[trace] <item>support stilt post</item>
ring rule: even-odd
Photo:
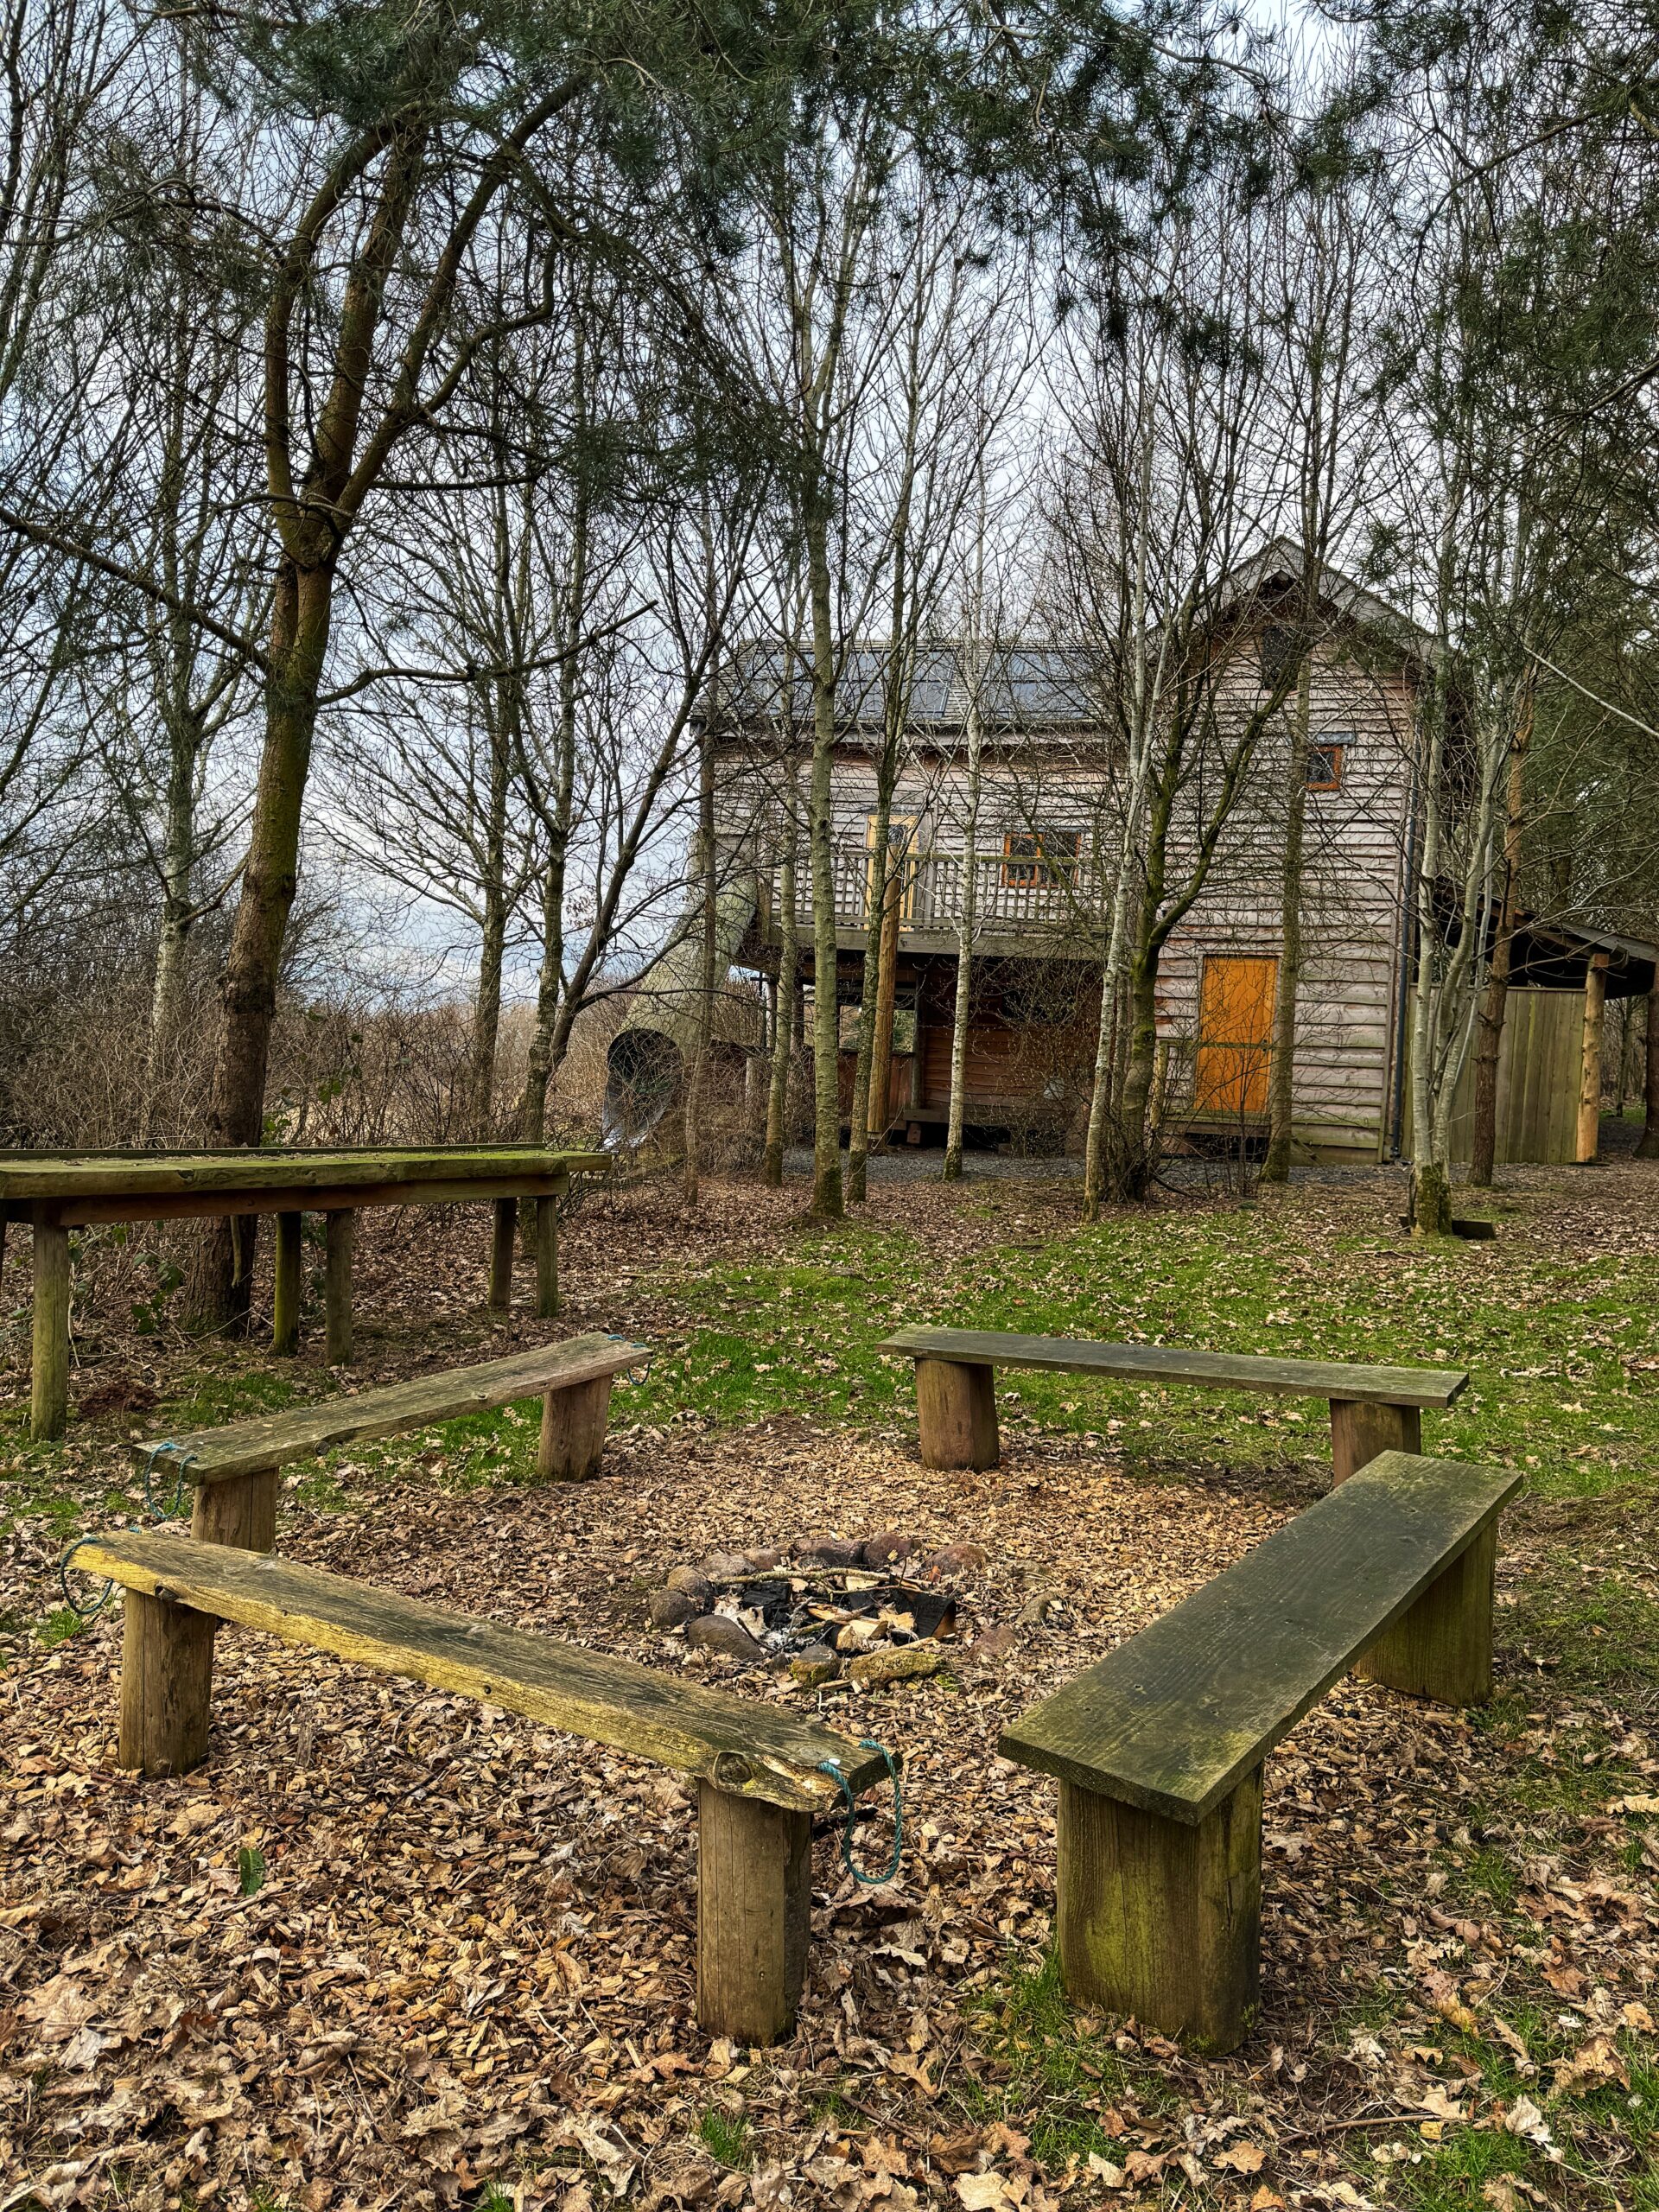
[[[995,1396],[994,1367],[924,1357],[916,1361],[916,1388],[920,1457],[924,1465],[931,1468],[984,1471],[997,1466],[1000,1454]]]
[[[1489,1702],[1493,1688],[1493,1604],[1497,1537],[1496,1523],[1481,1533],[1357,1662],[1354,1671],[1367,1679],[1412,1695],[1456,1707]]]
[[[268,1552],[275,1548],[278,1477],[274,1468],[196,1485],[190,1534],[198,1541],[226,1545],[251,1551]]]
[[[1332,1399],[1331,1402],[1332,1484],[1340,1484],[1380,1453],[1392,1449],[1419,1455],[1421,1451],[1421,1412],[1418,1408]]]
[[[272,1341],[273,1352],[285,1357],[296,1353],[299,1347],[302,1251],[302,1215],[294,1211],[276,1214]]]
[[[1231,2050],[1246,2037],[1255,2016],[1259,1993],[1262,1783],[1258,1767],[1200,1822],[1188,1825],[1061,1780],[1057,1833],[1058,1936],[1065,1985],[1074,1999],[1135,2016],[1141,2023],[1217,2052]]]
[[[491,1313],[505,1315],[511,1311],[518,1202],[514,1197],[493,1200],[487,1303]]]
[[[355,1209],[330,1210],[325,1216],[326,1235],[325,1286],[327,1360],[330,1365],[349,1365],[353,1356],[353,1272],[356,1217]]]
[[[748,2044],[770,2044],[788,2033],[798,2005],[810,1937],[810,1815],[725,1791],[706,1780],[698,1786],[698,2022],[703,2032]]]
[[[603,1453],[613,1378],[607,1376],[545,1393],[537,1459],[537,1473],[544,1478],[566,1481],[586,1480],[599,1473]]]
[[[558,1252],[556,1200],[544,1196],[535,1200],[535,1240],[537,1318],[546,1319],[556,1318],[559,1309]]]
[[[125,1592],[118,1763],[151,1777],[184,1773],[201,1762],[208,1748],[214,1618],[165,1599],[130,1589]]]
[[[37,1217],[33,1224],[33,1342],[31,1382],[31,1436],[36,1440],[60,1437],[67,1426],[70,1338],[71,1270],[68,1231],[59,1224]]]

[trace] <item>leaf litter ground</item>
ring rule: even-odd
[[[289,1484],[280,1541],[286,1553],[422,1597],[807,1707],[815,1702],[650,1631],[645,1597],[681,1560],[823,1533],[979,1544],[950,1670],[883,1693],[823,1695],[827,1719],[905,1754],[906,1854],[897,1882],[867,1892],[844,1878],[832,1823],[817,1838],[813,1953],[798,2032],[769,2054],[712,2044],[696,2030],[694,1808],[675,1777],[478,1707],[229,1629],[219,1637],[212,1758],[191,1777],[140,1785],[112,1764],[118,1620],[62,1637],[52,1566],[66,1535],[130,1503],[121,1439],[338,1385],[309,1354],[281,1376],[257,1345],[218,1351],[125,1325],[117,1260],[84,1254],[86,1365],[67,1445],[14,1451],[3,1589],[8,1748],[0,1788],[0,2205],[495,2206],[1656,2206],[1659,1784],[1652,1434],[1659,1174],[1631,1164],[1591,1177],[1514,1173],[1497,1243],[1430,1254],[1397,1235],[1393,1178],[1311,1183],[1256,1209],[1184,1202],[1081,1231],[1063,1185],[876,1188],[858,1229],[824,1235],[798,1221],[799,1195],[717,1185],[694,1220],[658,1185],[591,1199],[567,1225],[562,1321],[490,1329],[479,1313],[480,1229],[471,1215],[368,1217],[360,1272],[364,1381],[592,1325],[628,1330],[660,1347],[650,1381],[619,1393],[606,1474],[580,1490],[532,1487],[527,1409],[345,1456]],[[1500,1563],[1500,1698],[1485,1714],[1445,1713],[1351,1681],[1301,1726],[1267,1768],[1263,2019],[1243,2052],[1218,2063],[1066,2005],[1052,1961],[1052,1789],[993,1755],[1001,1723],[1214,1574],[1320,1487],[1323,1410],[1011,1378],[1001,1469],[969,1478],[921,1470],[905,1415],[906,1377],[869,1349],[894,1319],[985,1319],[992,1325],[1471,1363],[1480,1406],[1435,1430],[1445,1448],[1539,1464]],[[865,1864],[884,1859],[889,1808],[877,1800],[857,1839]]]

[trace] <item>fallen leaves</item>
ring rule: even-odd
[[[108,2202],[117,2161],[143,2211],[187,2190],[219,2207],[257,2186],[296,2209],[475,2204],[490,2181],[522,2212],[697,2207],[701,2212],[1000,2212],[1169,2196],[1262,2212],[1365,2204],[1351,2172],[1428,2171],[1460,2130],[1503,2128],[1510,2158],[1615,2157],[1632,2036],[1652,2036],[1653,1885],[1620,1857],[1655,1814],[1652,1721],[1502,1655],[1527,1717],[1484,1728],[1351,1681],[1301,1724],[1268,1764],[1262,2034],[1235,2058],[1210,2062],[1117,2020],[1088,2022],[1085,2066],[1061,2026],[1003,2014],[1052,1941],[1052,1787],[994,1758],[1000,1726],[1262,1539],[1296,1503],[1296,1471],[1272,1495],[1215,1462],[1161,1486],[1127,1478],[1110,1448],[1008,1424],[1008,1467],[964,1481],[929,1476],[898,1433],[830,1433],[808,1414],[722,1433],[690,1422],[631,1434],[625,1394],[604,1479],[565,1495],[494,1483],[459,1495],[423,1483],[431,1465],[341,1471],[326,1510],[289,1491],[284,1548],[421,1596],[669,1664],[644,1618],[645,1594],[676,1560],[772,1543],[812,1528],[912,1527],[930,1547],[973,1546],[962,1652],[947,1678],[908,1685],[899,1738],[893,1699],[841,1692],[831,1723],[904,1745],[908,1855],[893,1893],[855,1895],[825,1835],[817,1842],[813,1947],[799,2036],[772,2055],[704,2040],[695,2025],[695,1808],[676,1778],[486,1711],[234,1632],[219,1639],[213,1760],[197,1777],[142,1786],[112,1770],[114,1621],[49,1654],[26,1648],[8,1679],[18,1716],[0,1782],[0,2202],[21,2177],[51,2210]],[[652,1329],[652,1312],[613,1293],[626,1268],[578,1223],[567,1254],[573,1325]],[[789,1249],[782,1214],[741,1226],[733,1205],[699,1229],[653,1214],[640,1237],[683,1268],[690,1239]],[[0,1598],[34,1607],[50,1548],[33,1529],[0,1567]],[[1574,1783],[1570,1808],[1515,1812],[1504,1792],[1523,1761]],[[995,1239],[906,1192],[926,1248],[962,1255]],[[1520,1530],[1500,1568],[1505,1599],[1556,1570]],[[698,2130],[713,2112],[746,2130],[741,2159],[711,2158]],[[1098,2147],[1046,2162],[1032,2155],[1037,2122]],[[1394,2164],[1373,2157],[1370,2116],[1404,2138]],[[258,1849],[264,1885],[241,1896],[237,1853]],[[1017,1624],[1039,1590],[1064,1600],[1042,1624]],[[394,1359],[440,1347],[412,1329]],[[1473,2077],[1510,2066],[1503,2099]]]

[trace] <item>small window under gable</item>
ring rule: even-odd
[[[1342,788],[1344,764],[1348,744],[1347,736],[1326,734],[1314,739],[1309,746],[1305,786],[1308,791],[1334,791]]]

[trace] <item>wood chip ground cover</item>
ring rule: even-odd
[[[580,1490],[532,1487],[529,1409],[339,1457],[287,1485],[283,1549],[422,1597],[799,1703],[647,1629],[645,1597],[677,1560],[823,1532],[979,1543],[988,1565],[962,1579],[963,1637],[944,1676],[822,1700],[832,1724],[905,1752],[906,1855],[897,1883],[865,1892],[844,1878],[831,1824],[817,1837],[813,1953],[798,2034],[771,2054],[712,2045],[695,2028],[693,1808],[672,1777],[472,1706],[229,1630],[219,1637],[212,1759],[191,1777],[141,1785],[112,1764],[118,1619],[62,1637],[54,1563],[67,1531],[119,1510],[125,1434],[331,1386],[313,1351],[284,1376],[255,1345],[206,1354],[168,1327],[136,1331],[117,1249],[84,1254],[82,1411],[64,1447],[29,1449],[13,1415],[3,1577],[7,1750],[0,1771],[0,2205],[469,2206],[1657,2206],[1659,1618],[1653,1459],[1659,1174],[1516,1175],[1497,1243],[1426,1254],[1396,1234],[1397,1182],[1309,1185],[1255,1209],[1181,1204],[1079,1232],[1064,1187],[877,1188],[858,1228],[828,1237],[799,1223],[799,1196],[720,1185],[694,1222],[654,1186],[588,1202],[567,1227],[562,1321],[490,1329],[479,1310],[484,1230],[476,1215],[388,1218],[363,1237],[360,1376],[378,1379],[592,1325],[626,1329],[663,1347],[648,1383],[620,1391],[606,1475]],[[1222,2063],[1192,2057],[1129,2023],[1072,2014],[1052,1970],[1053,1792],[991,1754],[1001,1723],[1197,1586],[1311,1496],[1320,1480],[1322,1414],[1192,1394],[1147,1403],[1064,1379],[1005,1402],[1005,1465],[980,1478],[929,1474],[916,1462],[902,1384],[866,1347],[894,1318],[1017,1324],[1341,1356],[1467,1361],[1484,1405],[1433,1425],[1437,1446],[1540,1464],[1503,1535],[1498,1701],[1483,1715],[1450,1715],[1350,1682],[1300,1726],[1267,1770],[1264,2018],[1245,2050]],[[888,1807],[879,1801],[858,1835],[865,1864],[884,1857]],[[15,1351],[27,1286],[14,1253],[3,1281]],[[1508,1403],[1517,1393],[1550,1414],[1530,1435]]]

